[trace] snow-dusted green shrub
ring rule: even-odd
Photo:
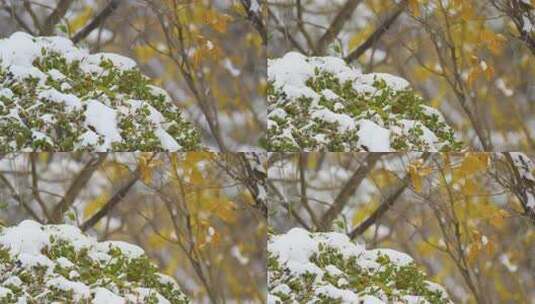
[[[268,60],[268,150],[273,151],[323,150],[336,151],[434,151],[460,150],[461,144],[454,138],[454,131],[447,124],[439,111],[424,104],[424,100],[413,91],[406,80],[392,75],[380,73],[363,74],[357,69],[349,66],[341,59],[333,57],[308,57],[292,51],[281,58]]]
[[[78,228],[68,225],[42,225],[33,221],[23,221],[18,226],[0,229],[0,303],[44,303],[143,304],[147,303],[158,304],[184,304],[190,302],[173,279],[157,272],[156,268],[149,260],[142,249],[134,245],[118,241],[98,242],[82,234]]]
[[[178,151],[199,149],[200,139],[196,130],[183,118],[180,110],[163,89],[150,85],[148,78],[140,73],[133,60],[113,53],[103,53],[89,54],[86,50],[75,47],[70,40],[62,37],[33,37],[27,33],[18,32],[5,39],[0,40],[0,152],[43,150],[66,151],[79,150],[102,151],[154,151],[161,150]]]
[[[381,249],[367,250],[361,245],[352,243],[346,235],[339,233],[312,233],[299,228],[295,228],[283,235],[270,235],[268,243],[268,304],[292,304],[296,303],[319,304],[383,304],[387,303],[424,304],[451,304],[446,292],[442,287],[425,279],[425,274],[417,268],[411,257],[403,253],[390,249]]]

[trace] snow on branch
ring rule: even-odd
[[[42,225],[28,219],[16,226],[0,229],[0,303],[82,303],[105,304],[145,303],[166,304],[185,304],[190,302],[172,278],[157,272],[156,268],[149,260],[142,249],[135,245],[119,241],[111,241],[99,242],[82,234],[78,228],[68,225]]]
[[[448,125],[439,111],[424,104],[424,100],[413,91],[406,80],[389,74],[381,73],[362,74],[359,70],[348,65],[341,58],[331,57],[307,57],[299,53],[291,52],[280,58],[268,60],[268,150],[273,151],[319,150],[340,151],[367,151],[380,152],[416,150],[421,151],[437,151],[460,150],[462,144],[456,140],[453,129]]]
[[[346,235],[339,233],[312,233],[300,228],[295,228],[283,235],[271,235],[268,242],[268,304],[297,303],[358,303],[367,304],[402,303],[409,304],[424,303],[447,304],[452,303],[443,287],[425,279],[425,275],[416,265],[409,255],[390,249],[379,249],[367,250],[361,244],[352,243]]]
[[[87,50],[75,47],[71,41],[62,37],[35,37],[18,31],[8,38],[0,40],[0,151],[70,151],[74,150],[105,151],[175,151],[194,150],[200,148],[200,138],[194,127],[183,118],[180,110],[163,89],[149,84],[150,80],[140,72],[133,60],[114,53],[103,53],[89,54]]]

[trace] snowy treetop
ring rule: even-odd
[[[440,285],[426,280],[423,272],[418,269],[410,256],[391,249],[378,249],[368,250],[362,245],[351,242],[345,234],[333,232],[327,233],[312,233],[300,228],[295,228],[283,235],[271,235],[268,244],[268,290],[268,304],[297,303],[353,303],[372,304],[391,303],[420,304],[451,303],[446,292]]]
[[[448,126],[440,112],[434,108],[424,105],[423,99],[414,93],[405,79],[384,73],[376,73],[364,74],[359,70],[346,64],[342,59],[334,57],[308,57],[295,52],[291,52],[280,58],[268,60],[268,123],[269,151],[319,150],[342,151],[371,151],[376,152],[417,150],[422,151],[460,150],[460,143],[456,141],[453,130]]]
[[[98,242],[94,239],[86,236],[76,227],[68,225],[43,225],[27,219],[16,226],[0,229],[0,303],[82,303],[105,304],[147,303],[164,304],[186,304],[188,300],[174,280],[167,276],[159,273],[140,247],[120,241],[112,241]]]
[[[113,53],[103,53],[89,54],[87,50],[75,47],[69,39],[62,37],[34,37],[26,33],[18,32],[5,39],[0,40],[0,142],[2,152],[46,150],[69,151],[73,150],[114,151],[194,150],[199,148],[199,136],[194,128],[183,119],[181,112],[164,90],[149,84],[149,79],[140,73],[133,60]]]

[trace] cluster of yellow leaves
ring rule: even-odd
[[[446,169],[451,170],[452,178],[452,185],[460,181],[465,181],[477,174],[485,171],[489,168],[490,164],[490,154],[488,153],[467,152],[463,156],[460,165],[452,165],[448,155],[445,155]]]
[[[88,6],[86,6],[81,12],[76,15],[73,19],[68,22],[68,28],[71,33],[75,33],[89,23],[89,19],[93,16],[93,11],[92,7]]]
[[[203,36],[198,36],[196,46],[194,50],[191,55],[191,61],[194,67],[200,67],[203,62],[209,60],[207,59],[213,60],[217,60],[222,57],[222,51],[220,47],[212,41],[208,39]]]
[[[143,45],[138,45],[133,48],[134,53],[137,59],[142,63],[146,63],[156,56],[157,55],[157,51],[153,48],[153,46],[146,44],[141,44]]]
[[[379,204],[378,200],[374,199],[371,200],[371,201],[363,203],[359,207],[353,215],[351,222],[353,227],[357,226],[375,210]]]
[[[88,218],[103,207],[105,203],[109,200],[110,195],[106,192],[104,192],[98,196],[94,199],[88,202],[85,207],[84,210],[84,218]]]
[[[486,28],[482,28],[480,32],[480,39],[481,43],[487,47],[490,52],[494,55],[500,55],[506,42],[506,38],[501,34],[500,33],[496,33]]]
[[[173,177],[178,181],[184,181],[193,185],[207,185],[212,179],[202,174],[201,167],[204,163],[209,162],[215,159],[216,155],[215,153],[207,152],[188,152],[190,153],[179,154],[173,153],[169,154],[172,170]]]
[[[473,229],[470,234],[471,242],[468,247],[468,253],[467,257],[468,263],[473,264],[478,261],[479,257],[483,254],[488,256],[492,256],[492,255],[495,250],[495,246],[493,241],[476,229]]]
[[[481,77],[482,75],[486,76],[486,80],[491,80],[494,74],[494,68],[491,66],[485,61],[478,61],[478,59],[474,57],[473,58],[473,63],[474,63],[468,74],[467,81],[468,87],[472,87],[475,81]]]
[[[142,182],[146,184],[150,184],[152,181],[153,174],[153,170],[163,164],[161,160],[156,158],[154,154],[150,153],[143,153],[138,160],[138,166],[140,177]]]
[[[228,29],[228,25],[232,18],[227,15],[217,11],[211,8],[202,7],[198,7],[197,13],[200,20],[202,20],[205,24],[209,26],[216,31],[220,33],[225,33]]]
[[[409,9],[411,12],[415,17],[419,17],[421,14],[420,7],[420,3],[418,2],[422,2],[424,1],[414,0],[408,0],[408,5]]]
[[[216,157],[215,153],[205,152],[191,152],[184,154],[169,154],[172,170],[172,175],[178,184],[177,187],[182,187],[185,192],[186,203],[189,214],[191,225],[194,229],[197,249],[203,249],[209,243],[216,244],[219,240],[219,234],[214,223],[221,221],[226,224],[232,224],[236,222],[238,216],[237,209],[237,205],[227,197],[223,190],[218,187],[217,180],[209,175],[204,167]]]
[[[431,167],[425,165],[423,161],[420,158],[419,160],[413,161],[409,166],[409,173],[413,187],[416,192],[421,192],[423,187],[423,179],[434,171]]]

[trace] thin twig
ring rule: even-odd
[[[105,22],[105,21],[119,6],[122,2],[122,0],[111,0],[103,10],[87,25],[73,36],[72,41],[75,43],[77,43],[88,36],[91,32]]]

